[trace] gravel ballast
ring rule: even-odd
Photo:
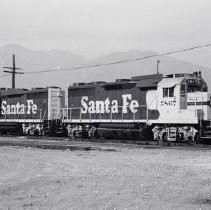
[[[200,150],[148,149],[120,148],[115,151],[76,151],[44,150],[36,148],[26,148],[4,146],[0,148],[0,209],[105,209],[211,209],[211,151],[207,150]]]

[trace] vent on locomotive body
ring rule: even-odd
[[[105,84],[107,82],[101,81],[94,81],[92,82],[90,83],[95,85],[96,84]]]
[[[132,80],[130,79],[116,79],[116,82],[120,83],[123,82],[130,82]]]
[[[72,86],[75,87],[87,84],[85,83],[73,83]]]
[[[30,89],[32,90],[41,90],[45,88],[42,87],[37,87],[35,88]]]

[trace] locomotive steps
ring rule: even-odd
[[[209,125],[204,128],[206,129],[203,129],[202,137],[201,138],[203,143],[210,143],[211,141],[211,125]]]

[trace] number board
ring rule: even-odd
[[[194,79],[188,79],[186,80],[187,84],[196,84],[196,80]]]

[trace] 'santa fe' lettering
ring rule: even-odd
[[[4,115],[14,115],[16,114],[21,115],[28,114],[26,115],[32,114],[36,114],[37,112],[37,105],[33,103],[33,100],[27,100],[27,105],[18,103],[13,105],[7,104],[7,101],[2,101],[1,108],[1,114]]]
[[[122,106],[120,107],[117,100],[113,100],[111,101],[108,96],[103,102],[102,100],[98,101],[89,100],[88,96],[83,96],[81,99],[81,105],[82,107],[81,112],[82,114],[91,113],[118,113],[120,108],[120,110],[124,113],[127,113],[129,109],[132,113],[136,113],[138,110],[139,104],[137,100],[132,100],[132,95],[130,94],[124,94],[126,95],[122,95]]]

